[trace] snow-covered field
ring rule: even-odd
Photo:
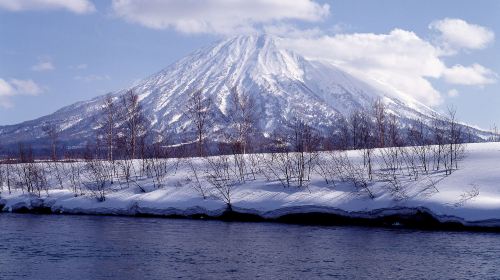
[[[256,173],[256,179],[249,175],[245,182],[233,184],[230,193],[231,204],[234,211],[257,214],[265,218],[277,218],[285,214],[316,212],[358,216],[382,215],[400,212],[404,213],[417,208],[427,210],[441,221],[457,221],[467,225],[500,226],[500,143],[467,144],[466,156],[459,164],[459,168],[448,175],[441,171],[418,176],[416,180],[408,179],[400,184],[401,191],[396,195],[388,189],[388,182],[376,177],[368,186],[376,198],[371,198],[364,192],[355,190],[352,183],[339,181],[334,184],[327,184],[324,178],[314,171],[311,174],[311,179],[305,187],[284,187],[282,183],[269,174],[266,165],[261,162],[246,163],[250,166],[261,169],[261,173]],[[182,215],[205,214],[211,216],[221,215],[226,208],[226,204],[217,190],[205,180],[204,160],[192,160],[207,197],[203,198],[199,191],[194,188],[195,182],[188,160],[170,160],[170,170],[159,188],[155,187],[153,177],[143,176],[128,185],[122,180],[106,187],[105,201],[100,201],[85,188],[75,194],[70,185],[68,167],[64,170],[63,189],[52,178],[50,190],[42,191],[40,198],[34,194],[28,194],[19,188],[14,190],[9,194],[4,183],[0,196],[0,205],[4,204],[3,211],[15,211],[24,207],[28,209],[41,206],[50,207],[53,213],[106,214],[133,215],[138,213],[156,215]],[[361,160],[360,151],[349,151],[351,157]],[[135,163],[136,167],[141,164],[138,159]],[[179,163],[174,172],[174,163]],[[85,176],[80,184],[85,185]]]

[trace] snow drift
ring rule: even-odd
[[[371,186],[372,190],[376,194],[374,199],[354,190],[350,184],[327,185],[323,178],[317,174],[313,174],[308,187],[298,188],[285,188],[275,180],[269,180],[261,175],[245,183],[235,186],[231,196],[233,211],[240,214],[246,214],[258,219],[293,221],[302,215],[303,219],[314,219],[309,214],[326,215],[323,221],[333,221],[338,218],[372,220],[389,218],[391,224],[395,225],[416,222],[410,218],[416,216],[425,217],[437,223],[451,223],[469,227],[500,228],[500,218],[500,147],[500,143],[485,143],[481,144],[470,144],[466,157],[460,164],[460,168],[448,176],[440,172],[431,173],[430,177],[421,177],[406,186],[405,197],[396,199],[386,188],[387,183],[382,180],[375,180]],[[53,180],[47,193],[41,191],[41,197],[26,194],[18,189],[9,194],[4,186],[0,200],[0,204],[6,212],[39,211],[53,213],[82,214],[179,216],[188,217],[224,217],[227,205],[214,191],[208,191],[205,200],[191,184],[193,177],[189,165],[180,161],[177,171],[168,176],[161,188],[153,188],[153,179],[149,178],[138,179],[136,183],[147,192],[143,192],[134,184],[128,185],[115,183],[107,192],[105,201],[100,202],[88,191],[77,196],[69,189],[70,181],[64,181],[62,190]],[[350,151],[352,158],[359,157],[358,151]],[[429,179],[433,179],[435,183],[429,188]]]

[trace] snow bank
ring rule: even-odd
[[[372,187],[376,194],[376,198],[372,199],[343,185],[327,185],[319,175],[314,175],[309,186],[305,188],[284,188],[279,182],[258,178],[235,187],[232,196],[232,209],[236,212],[254,215],[262,218],[275,220],[288,215],[315,213],[329,214],[333,216],[363,219],[373,219],[392,216],[410,216],[416,213],[424,213],[431,216],[440,222],[453,222],[468,226],[500,227],[500,143],[468,144],[467,156],[461,163],[460,168],[448,176],[440,176],[433,191],[425,190],[423,179],[410,186],[405,199],[396,200],[384,190],[384,182],[375,182]],[[117,187],[107,192],[105,201],[100,202],[89,194],[75,196],[69,189],[51,189],[46,195],[43,191],[40,198],[15,190],[9,195],[4,186],[1,196],[0,207],[7,212],[11,211],[16,212],[42,210],[53,213],[76,214],[183,216],[190,217],[195,216],[220,217],[226,211],[226,204],[213,194],[204,200],[196,190],[184,183],[190,175],[188,167],[181,164],[177,172],[168,178],[164,187],[157,189],[151,187],[152,183],[146,179],[140,182],[148,192],[142,192],[136,187],[121,188]],[[474,187],[479,193],[468,198],[467,194]]]

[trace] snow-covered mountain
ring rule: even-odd
[[[117,91],[111,94],[118,97],[130,90],[139,95],[140,102],[152,129],[161,132],[169,131],[179,136],[188,133],[189,120],[184,113],[189,94],[199,89],[204,96],[213,100],[211,129],[212,133],[224,126],[225,116],[230,112],[229,91],[234,87],[250,96],[254,102],[254,109],[259,121],[258,126],[266,134],[281,128],[296,115],[314,127],[321,130],[334,126],[336,116],[347,114],[356,109],[368,109],[375,100],[381,98],[391,112],[405,119],[417,117],[429,117],[435,112],[416,101],[403,101],[376,89],[332,65],[318,61],[311,61],[293,52],[280,47],[279,39],[266,35],[233,37],[197,51],[127,89]],[[44,117],[14,125],[0,127],[0,142],[6,144],[22,141],[29,142],[45,137],[41,127],[48,125],[54,125],[58,128],[60,139],[68,145],[83,145],[86,141],[95,139],[95,131],[105,95],[87,101],[75,103]],[[187,137],[178,137],[178,141],[185,140]]]

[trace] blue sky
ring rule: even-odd
[[[142,0],[93,1],[89,0],[0,0],[0,124],[12,124],[48,114],[66,105],[126,87],[158,71],[194,50],[226,36],[243,33],[262,32],[272,33],[286,38],[285,43],[308,57],[325,58],[356,75],[379,82],[440,110],[452,104],[458,109],[460,119],[465,122],[487,128],[494,123],[500,124],[500,76],[500,45],[496,42],[500,29],[500,1],[371,1],[367,0],[321,1],[299,0],[293,1],[271,0],[252,1],[240,0],[208,0],[200,2],[192,0]]]

